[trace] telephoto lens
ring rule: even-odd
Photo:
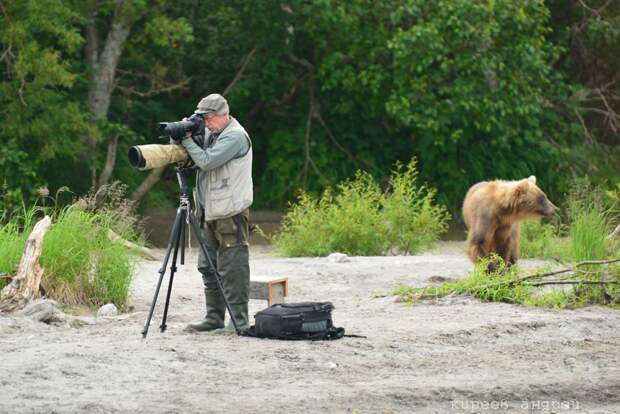
[[[130,165],[141,170],[146,170],[165,166],[172,163],[187,161],[189,157],[184,147],[178,144],[165,145],[155,144],[150,144],[131,147],[129,150],[128,155]]]

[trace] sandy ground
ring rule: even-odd
[[[436,251],[416,256],[378,257],[351,257],[349,262],[335,263],[325,258],[276,258],[264,247],[252,248],[251,265],[253,275],[288,276],[290,285],[288,301],[332,301],[336,308],[333,315],[336,326],[344,326],[348,333],[368,336],[327,342],[300,342],[263,340],[225,335],[184,333],[183,328],[188,322],[201,320],[204,310],[200,279],[195,269],[195,254],[191,254],[175,279],[167,332],[158,331],[164,297],[163,291],[146,341],[140,335],[154,290],[159,262],[140,262],[132,289],[133,311],[110,318],[85,318],[86,323],[55,326],[16,317],[0,316],[0,413],[200,413],[349,412],[354,413],[447,412],[557,412],[619,413],[620,409],[620,312],[600,307],[568,311],[533,309],[505,304],[485,303],[466,297],[451,297],[410,306],[395,302],[390,290],[401,284],[426,286],[433,275],[460,279],[472,269],[459,243],[446,243]],[[262,301],[250,301],[251,315],[267,305]],[[523,261],[524,267],[537,264]]]

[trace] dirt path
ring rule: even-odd
[[[426,286],[433,275],[461,279],[471,268],[459,243],[450,243],[431,253],[405,257],[351,257],[349,262],[335,263],[325,258],[278,259],[263,248],[254,248],[250,259],[253,275],[289,276],[289,301],[330,300],[335,304],[334,322],[351,333],[366,335],[368,339],[348,338],[331,342],[285,342],[209,334],[190,334],[182,331],[186,323],[202,318],[204,310],[200,279],[195,269],[195,255],[191,253],[175,279],[167,332],[160,333],[161,308],[157,310],[148,338],[142,341],[140,333],[154,289],[160,262],[140,262],[131,298],[136,309],[129,313],[79,326],[52,326],[20,318],[0,316],[0,412],[5,413],[130,413],[203,413],[350,412],[354,413],[447,412],[575,412],[619,413],[620,405],[620,312],[600,307],[571,311],[532,309],[512,305],[483,303],[469,298],[453,297],[411,306],[395,303],[389,292],[399,284]],[[264,302],[251,300],[251,314],[267,306]]]

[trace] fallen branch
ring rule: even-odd
[[[499,287],[504,285],[509,286],[515,285],[528,280],[535,279],[541,279],[550,276],[566,273],[573,272],[589,274],[596,273],[594,272],[577,269],[580,267],[592,265],[603,265],[620,262],[620,258],[616,259],[602,260],[589,260],[576,263],[573,267],[561,269],[554,271],[534,274],[511,280],[501,281],[491,284],[484,285],[480,287],[481,289]]]
[[[24,249],[16,275],[12,278],[11,282],[0,291],[0,311],[10,312],[22,308],[28,303],[39,296],[41,277],[42,279],[43,271],[39,264],[39,260],[42,250],[43,238],[51,223],[51,218],[46,216],[35,225],[33,230],[26,241]]]
[[[125,239],[120,236],[112,230],[108,230],[108,238],[112,241],[118,241],[131,250],[143,257],[150,260],[158,260],[157,256],[153,250],[143,246],[140,246]]]
[[[561,285],[566,284],[575,285],[580,284],[601,285],[616,284],[620,284],[620,281],[609,280],[605,281],[587,281],[565,280],[555,280],[551,281],[543,281],[526,284],[532,286],[555,285]]]
[[[620,224],[617,226],[616,226],[615,230],[607,236],[607,239],[610,240],[615,238],[619,238],[620,236]]]
[[[598,272],[578,269],[579,267],[588,266],[600,266],[620,262],[620,258],[615,259],[601,260],[588,260],[576,263],[572,267],[543,273],[538,273],[511,280],[505,280],[474,287],[467,290],[471,293],[478,291],[503,287],[510,287],[525,282],[526,285],[533,286],[568,284],[574,285],[583,284],[596,284],[600,285],[615,284],[620,284],[620,281],[611,280],[609,281],[602,281],[566,280],[543,280],[527,282],[534,279],[542,279],[548,277],[571,272],[583,275],[591,275]],[[444,296],[457,292],[454,290],[438,294],[439,288],[435,287],[424,288],[412,295],[412,299],[420,300],[437,298],[439,296]]]

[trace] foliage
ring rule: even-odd
[[[90,129],[78,95],[71,92],[77,78],[71,58],[77,55],[83,39],[75,25],[81,17],[65,2],[54,0],[37,1],[21,0],[2,3],[3,23],[0,27],[0,91],[0,144],[0,208],[5,212],[19,208],[22,200],[31,201],[35,198],[39,187],[45,185],[48,179],[45,173],[51,170],[56,174],[64,162],[77,159],[82,150],[78,138]]]
[[[99,306],[111,302],[120,307],[125,306],[133,273],[133,260],[130,253],[122,243],[111,241],[108,237],[108,231],[112,226],[111,217],[89,213],[74,207],[68,207],[61,212],[56,221],[45,236],[41,264],[45,271],[42,283],[47,296],[68,304],[84,304],[92,306]]]
[[[393,250],[406,254],[417,252],[435,243],[439,237],[448,231],[447,221],[451,218],[444,205],[435,205],[436,190],[423,185],[417,186],[419,173],[414,159],[405,168],[398,162],[391,176],[389,193],[381,201],[382,210],[381,215],[384,221],[387,243]]]
[[[521,224],[521,235],[520,256],[523,258],[532,258],[536,257],[543,258],[548,258],[552,257],[552,246],[558,241],[554,239],[555,229],[553,225],[548,223],[543,223],[539,221],[535,221],[527,220]]]
[[[570,191],[566,198],[566,209],[569,221],[569,233],[572,244],[572,257],[576,260],[583,260],[602,259],[608,257],[607,236],[612,229],[609,220],[610,212],[609,207],[605,205],[603,197],[605,192],[599,187],[592,184],[587,176],[574,181]]]
[[[130,202],[123,198],[124,186],[116,182],[79,200],[75,204],[61,209],[41,207],[34,207],[20,215],[14,215],[0,230],[0,273],[14,274],[22,254],[25,241],[34,226],[35,218],[44,213],[52,215],[52,223],[43,240],[43,247],[40,263],[44,270],[44,275],[41,283],[48,297],[70,304],[80,304],[92,306],[99,306],[111,302],[122,308],[126,303],[132,278],[134,259],[128,249],[120,242],[111,240],[108,232],[113,231],[123,237],[139,244],[143,238],[137,231],[139,227]]]
[[[383,2],[379,5],[374,2],[359,0],[344,4],[334,1],[322,1],[311,9],[317,16],[313,20],[326,19],[319,28],[314,28],[318,36],[325,37],[317,42],[324,57],[318,69],[324,91],[345,92],[335,99],[340,113],[351,113],[357,105],[376,117],[389,116],[392,120],[386,127],[394,139],[384,141],[390,143],[388,151],[399,146],[401,140],[410,143],[404,153],[418,156],[423,179],[433,184],[455,212],[466,190],[472,183],[491,178],[522,178],[534,173],[550,184],[549,192],[553,195],[560,181],[548,173],[550,165],[558,165],[561,155],[545,136],[561,141],[573,136],[570,131],[562,133],[571,122],[560,122],[551,101],[568,93],[565,84],[550,67],[559,50],[544,40],[551,30],[548,25],[549,13],[543,1],[481,2],[473,3],[467,0]],[[357,27],[376,28],[362,34]]]
[[[315,196],[364,169],[379,181],[387,179],[392,164],[417,156],[420,179],[437,190],[436,197],[455,214],[468,187],[474,182],[495,178],[521,178],[534,174],[546,183],[545,192],[558,203],[572,176],[587,171],[596,183],[618,182],[618,90],[619,3],[605,0],[566,3],[562,0],[517,0],[473,2],[465,0],[307,1],[217,2],[207,6],[192,0],[119,1],[89,2],[50,0],[18,0],[1,3],[0,50],[0,197],[0,207],[5,211],[34,203],[39,186],[55,190],[66,185],[80,197],[88,192],[107,159],[106,143],[119,138],[111,181],[120,180],[133,192],[147,175],[130,167],[125,155],[130,145],[156,142],[156,122],[178,120],[192,112],[198,100],[210,92],[226,92],[233,114],[245,125],[253,139],[256,193],[255,207],[280,209],[301,189]],[[100,56],[108,34],[119,25],[129,30],[127,40],[119,46],[118,64],[112,74],[97,75],[97,64],[89,56]],[[145,203],[166,205],[176,194],[176,181],[168,170]],[[103,114],[92,111],[93,82],[111,76],[109,110]]]
[[[445,207],[435,205],[434,199],[435,189],[417,185],[416,161],[412,160],[405,168],[398,163],[391,176],[391,189],[383,195],[379,186],[369,173],[358,172],[355,178],[339,184],[335,193],[328,188],[318,200],[306,193],[301,193],[297,203],[292,204],[284,219],[281,231],[274,238],[277,247],[285,256],[320,256],[336,251],[354,255],[376,255],[391,252],[409,254],[431,246],[447,229],[447,221],[449,217]]]
[[[617,248],[606,239],[611,229],[612,218],[616,216],[617,206],[613,191],[604,192],[601,187],[592,185],[588,177],[573,179],[562,210],[563,215],[553,222],[545,224],[533,221],[526,221],[521,224],[521,257],[526,258],[551,258],[565,260],[583,260],[602,259],[614,254]]]
[[[325,190],[319,200],[302,191],[297,203],[291,205],[289,211],[283,219],[281,231],[274,238],[278,250],[286,256],[323,256],[336,251],[354,255],[380,255],[385,249],[384,238],[381,232],[381,216],[378,208],[382,196],[379,187],[367,173],[359,172],[354,179],[338,185],[338,191],[335,195],[330,189]]]
[[[547,267],[535,270],[523,276],[518,266],[507,267],[499,256],[495,255],[480,261],[471,274],[461,280],[445,283],[437,287],[414,288],[400,285],[393,293],[402,301],[412,303],[426,299],[440,298],[451,294],[470,295],[485,301],[501,302],[553,308],[572,308],[596,304],[604,304],[614,306],[620,305],[620,267],[614,264],[620,259],[613,260],[603,263],[580,262],[567,269],[554,270]],[[488,273],[487,268],[491,261],[499,264],[494,272]],[[542,287],[558,285],[563,286],[558,289],[546,290]],[[563,278],[558,280],[558,274],[568,274]],[[603,285],[588,284],[601,282],[607,283]],[[600,265],[607,265],[607,269],[600,269]],[[565,286],[573,286],[570,290]],[[598,267],[594,272],[593,267]]]

